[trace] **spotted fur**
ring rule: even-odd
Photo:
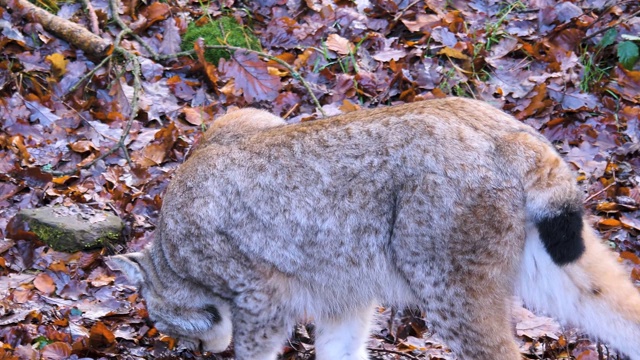
[[[513,118],[482,102],[451,98],[355,112],[321,120],[288,125],[275,116],[255,109],[238,110],[217,120],[193,154],[178,170],[166,193],[153,245],[142,252],[115,257],[112,261],[140,286],[151,316],[160,331],[170,332],[210,351],[224,350],[233,334],[236,359],[275,359],[295,321],[312,318],[317,327],[316,359],[368,359],[365,345],[374,303],[423,305],[435,330],[462,359],[513,360],[521,358],[510,327],[509,297],[517,292],[530,305],[581,327],[637,360],[640,356],[640,296],[627,277],[582,218],[582,197],[569,167],[542,136]]]

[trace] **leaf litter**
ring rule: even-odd
[[[141,93],[138,116],[126,127],[135,88],[130,68],[123,70],[113,63],[98,69],[87,83],[71,88],[103,59],[92,59],[14,12],[0,7],[0,46],[4,47],[0,65],[0,352],[2,359],[131,358],[232,358],[231,350],[218,355],[189,352],[148,324],[144,302],[120,274],[113,273],[104,263],[104,255],[140,249],[151,241],[166,184],[205,128],[229,107],[255,106],[275,112],[291,123],[321,118],[309,92],[318,98],[325,113],[336,114],[364,108],[456,95],[486,100],[543,132],[574,167],[592,213],[592,222],[618,251],[635,281],[640,281],[639,173],[640,163],[640,66],[637,62],[638,4],[634,1],[613,3],[601,0],[551,1],[408,1],[267,1],[240,2],[228,0],[204,5],[194,1],[135,3],[122,0],[118,13],[140,39],[125,36],[122,46],[141,56]],[[9,221],[19,210],[50,205],[71,206],[76,204],[113,211],[127,223],[127,245],[71,254],[52,251],[26,230],[10,228]],[[231,57],[216,64],[206,62],[203,47],[197,56],[172,57],[162,61],[153,60],[142,43],[158,53],[169,55],[178,51],[188,23],[228,14],[258,35],[264,52],[278,58],[299,72],[295,77],[282,65],[253,53],[233,52]],[[454,359],[425,321],[425,315],[418,310],[380,308],[369,345],[374,359],[426,358]],[[582,359],[614,358],[613,353],[572,330],[562,329],[551,319],[539,317],[515,305],[516,330],[523,354],[529,358],[557,359],[572,356]],[[285,359],[312,359],[313,324],[299,325],[281,356]],[[103,38],[114,39],[121,30],[111,20],[107,1],[91,1]],[[76,4],[63,4],[57,14],[90,29],[89,19]],[[131,161],[121,149],[99,158],[116,145],[126,130],[124,144]],[[50,175],[50,170],[77,170],[69,175]],[[298,79],[298,75],[311,86],[307,90]]]

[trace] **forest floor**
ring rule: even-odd
[[[463,96],[487,101],[542,132],[575,169],[592,223],[616,251],[636,282],[640,281],[639,205],[640,201],[640,64],[637,60],[640,41],[640,3],[636,1],[578,0],[566,1],[544,0],[443,0],[391,1],[303,0],[220,1],[172,0],[157,2],[91,0],[86,10],[80,2],[35,1],[50,12],[85,28],[115,47],[105,53],[78,50],[32,17],[22,17],[18,0],[0,0],[0,43],[0,329],[0,359],[155,358],[232,358],[231,350],[218,355],[189,352],[147,322],[144,302],[133,288],[104,264],[105,256],[139,250],[151,241],[167,182],[205,128],[229,108],[253,106],[269,110],[293,123],[360,109],[448,96]],[[57,205],[113,211],[125,222],[125,242],[90,251],[67,253],[55,251],[22,229],[11,226],[11,219],[22,209]],[[454,359],[431,332],[423,314],[418,310],[380,308],[370,346],[373,359]],[[562,329],[553,321],[516,307],[514,322],[523,357],[533,359],[617,359],[607,346],[588,340],[579,330]],[[245,30],[240,40],[255,33],[261,45],[253,52],[231,50],[218,62],[203,54],[202,42],[195,42],[196,54],[171,56],[184,50],[181,38],[191,23],[202,24],[225,16],[234,18]],[[283,359],[313,359],[313,325],[299,325],[284,350]],[[229,46],[231,37],[224,30],[218,40]]]

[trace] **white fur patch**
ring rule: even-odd
[[[373,311],[373,307],[369,307],[344,318],[329,320],[317,320],[316,351],[316,360],[367,360],[368,358],[366,347]]]

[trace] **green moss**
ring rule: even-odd
[[[72,235],[66,232],[58,230],[54,228],[47,226],[33,220],[29,225],[31,230],[37,235],[40,240],[48,245],[55,250],[60,251],[77,251],[68,245],[72,240]]]
[[[183,50],[191,50],[195,41],[199,38],[203,38],[205,45],[228,45],[255,50],[261,50],[259,39],[253,33],[243,26],[238,23],[233,17],[227,16],[222,17],[199,27],[194,23],[190,23],[183,37],[181,46]],[[229,59],[230,55],[229,51],[218,49],[210,49],[205,52],[206,60],[216,65],[221,58]]]
[[[107,246],[113,243],[118,241],[120,238],[120,233],[118,232],[108,232],[96,240],[96,245]]]

